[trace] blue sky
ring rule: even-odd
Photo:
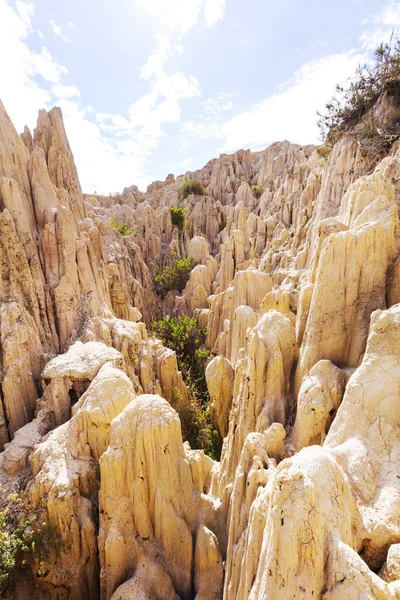
[[[331,96],[337,82],[352,74],[358,63],[367,60],[373,48],[393,30],[400,27],[400,2],[392,0],[339,0],[327,3],[320,0],[159,0],[16,0],[0,0],[0,97],[19,131],[26,125],[34,129],[38,109],[60,105],[85,192],[120,192],[126,185],[137,184],[142,190],[153,180],[202,167],[210,158],[242,148],[260,149],[275,141],[284,139],[303,144],[319,142],[315,114]]]

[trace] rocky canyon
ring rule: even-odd
[[[400,597],[400,143],[395,142],[383,152],[371,152],[353,133],[343,134],[329,146],[301,146],[282,140],[259,152],[243,150],[211,160],[200,170],[154,182],[142,193],[134,184],[117,195],[83,194],[60,108],[40,111],[35,129],[18,133],[0,102],[0,497],[2,549],[8,552],[9,534],[20,536],[8,569],[3,555],[2,598],[26,600],[394,600]],[[195,353],[201,367],[202,397],[180,362],[182,358],[154,324],[194,322],[201,339]],[[173,286],[179,265],[187,267],[185,278]],[[370,118],[383,119],[382,99]]]

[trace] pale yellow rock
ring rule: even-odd
[[[229,532],[224,590],[224,598],[232,599],[238,597],[238,589],[243,583],[242,579],[246,576],[250,564],[243,570],[237,567],[244,562],[248,521],[251,508],[258,494],[260,488],[266,485],[268,479],[269,459],[265,447],[265,440],[262,433],[250,433],[244,443],[232,488],[228,517],[228,532]]]
[[[28,459],[33,450],[35,445],[41,442],[40,425],[37,419],[33,419],[32,421],[16,431],[14,437],[11,442],[5,444],[4,450],[0,455],[0,469],[5,471],[9,475],[24,474],[28,465]]]
[[[58,200],[48,174],[46,161],[43,151],[39,148],[35,148],[32,153],[29,168],[29,173],[32,189],[32,193],[37,224],[40,230],[44,227],[45,223],[50,222],[54,219],[57,212]]]
[[[375,311],[371,317],[371,326],[366,351],[361,365],[350,379],[340,408],[327,437],[324,445],[333,452],[342,468],[346,470],[348,478],[359,504],[367,532],[368,540],[362,556],[369,566],[375,567],[383,561],[388,546],[400,533],[400,482],[392,468],[393,462],[397,463],[400,455],[400,442],[396,433],[399,426],[398,397],[398,387],[400,379],[400,304],[386,311]]]
[[[397,206],[392,205],[390,209],[384,209],[375,220],[347,231],[330,235],[326,240],[320,256],[308,318],[301,349],[299,365],[296,372],[296,391],[299,390],[302,379],[319,360],[328,359],[337,365],[355,367],[359,365],[366,345],[370,315],[373,310],[385,307],[385,294],[386,274],[390,262],[396,254],[396,233],[399,226]]]
[[[261,302],[266,294],[271,291],[272,287],[271,279],[269,275],[254,269],[251,269],[237,272],[232,283],[224,292],[214,295],[209,298],[210,309],[208,323],[207,346],[212,349],[217,340],[219,334],[230,329],[236,309],[241,306],[246,306],[256,310],[259,308]],[[231,336],[228,345],[225,340],[224,353],[230,352],[233,345],[235,355],[243,340],[243,329],[245,328],[240,325],[244,318],[238,317],[238,332],[240,336],[240,343],[238,343]],[[254,317],[247,315],[240,315],[245,317],[244,321],[249,321],[249,325],[254,322]]]
[[[314,446],[304,450],[293,458],[282,462],[278,467],[271,483],[272,487],[267,509],[269,517],[266,521],[256,578],[246,598],[253,600],[280,597],[287,599],[321,597],[326,583],[325,564],[326,544],[331,544],[332,552],[339,538],[343,543],[360,549],[361,543],[360,516],[349,485],[343,472],[328,451]]]
[[[58,426],[70,419],[71,411],[71,390],[75,389],[75,393],[83,389],[94,379],[101,367],[107,362],[112,362],[117,366],[123,368],[123,358],[117,350],[95,342],[82,343],[78,341],[64,354],[56,357],[47,364],[42,373],[42,377],[49,385],[48,397],[51,398],[51,409],[54,413],[55,421]]]
[[[33,419],[36,407],[36,400],[41,394],[41,388],[40,373],[44,365],[45,359],[34,319],[21,305],[14,302],[10,302],[0,305],[0,338],[2,350],[2,362],[3,366],[2,383],[2,388],[4,411],[8,426],[8,433],[12,435],[21,427]],[[18,323],[18,328],[15,328],[15,323]]]
[[[225,437],[228,431],[228,421],[232,400],[234,379],[235,375],[233,366],[227,359],[222,356],[217,356],[207,365],[206,372],[206,379],[211,401],[210,406],[210,416],[214,424],[220,433],[222,437]]]
[[[27,128],[20,138],[0,104],[0,442],[6,446],[0,457],[0,504],[9,488],[28,498],[31,511],[56,527],[65,551],[50,550],[48,562],[31,559],[25,569],[15,569],[9,595],[20,600],[95,600],[102,599],[207,600],[394,600],[400,598],[398,547],[400,538],[399,445],[399,220],[400,165],[398,143],[382,161],[346,134],[331,149],[277,142],[260,152],[240,151],[211,160],[202,170],[151,184],[143,193],[134,185],[111,197],[83,195],[59,109],[40,112],[33,140]],[[208,328],[207,346],[212,356],[205,372],[211,398],[210,415],[225,439],[220,464],[182,440],[182,433],[191,440],[200,418],[178,366],[176,354],[145,330],[155,318],[182,313],[198,318],[199,326]],[[158,297],[152,282],[161,268],[189,255],[197,263],[181,296]],[[202,180],[208,194],[184,199],[185,227],[182,232],[172,225],[170,207],[177,205],[184,178]],[[379,128],[390,104],[383,95],[372,113]],[[112,219],[135,230],[126,237],[114,229]],[[259,199],[253,194],[252,185],[265,187]]]
[[[77,219],[83,219],[85,215],[81,188],[77,171],[64,127],[61,110],[57,107],[55,107],[47,113],[43,110],[39,111],[38,123],[34,133],[34,146],[42,149],[45,155],[50,178],[53,184],[58,188],[66,190],[71,198],[71,208],[74,215]]]
[[[323,443],[341,402],[347,380],[346,373],[339,369],[328,360],[321,360],[311,370],[308,376],[304,378],[298,395],[296,420],[292,431],[291,444],[296,452],[306,446]]]
[[[290,307],[290,295],[287,291],[280,289],[276,289],[266,294],[261,303],[259,307],[259,313],[262,314],[271,310],[276,310],[281,313],[285,316],[290,319],[293,324],[296,325],[296,315],[292,311]]]
[[[177,595],[182,598],[189,598],[192,584],[193,555],[192,536],[197,531],[198,523],[196,505],[201,499],[194,493],[191,471],[182,443],[180,423],[177,414],[165,400],[155,395],[142,395],[135,399],[112,424],[110,446],[101,458],[100,521],[99,543],[101,571],[101,596],[107,599],[111,597],[119,583],[138,568],[143,554],[150,562],[155,561],[163,566],[165,579],[170,576]],[[210,537],[201,544],[205,552],[209,552],[211,564],[215,565],[215,539]],[[198,582],[203,583],[201,573],[205,563],[199,562]]]
[[[220,347],[220,351],[227,356],[230,361],[234,364],[236,363],[240,349],[245,346],[247,331],[255,326],[258,320],[258,314],[249,306],[239,306],[235,311],[231,321],[225,321],[226,332],[224,352]],[[219,343],[221,347],[222,340]]]
[[[400,303],[400,254],[389,267],[388,276],[387,301],[388,308],[389,307],[395,304]]]
[[[343,401],[327,437],[323,448],[316,446],[305,448],[291,458],[281,462],[265,490],[260,492],[256,507],[265,498],[264,506],[269,518],[259,524],[251,520],[248,529],[264,528],[262,545],[255,577],[250,586],[235,597],[255,600],[275,597],[291,598],[321,596],[328,599],[351,598],[398,599],[398,580],[387,583],[373,572],[385,561],[388,548],[399,535],[399,482],[391,465],[398,461],[399,443],[396,435],[398,412],[394,408],[398,400],[400,324],[400,306],[386,311],[376,311],[371,317],[371,329],[363,362],[348,383]],[[241,578],[248,580],[246,554],[241,562]],[[388,375],[382,379],[382,367]],[[248,556],[252,558],[251,549],[247,547]]]
[[[387,558],[382,568],[379,573],[379,576],[385,581],[389,583],[400,579],[400,543],[390,545],[388,552]]]
[[[140,559],[139,564],[134,576],[124,583],[119,586],[112,596],[110,600],[180,600],[175,591],[170,577],[157,562],[150,560],[144,556]]]
[[[13,125],[1,101],[0,102],[0,175],[10,179],[14,179],[18,184],[22,197],[23,206],[32,230],[35,228],[35,221],[34,212],[31,203],[30,185],[28,176],[27,167],[30,156],[29,152]]]
[[[195,263],[199,264],[203,262],[210,254],[210,245],[207,239],[201,236],[197,236],[192,238],[188,244],[188,255]]]
[[[76,410],[70,421],[59,427],[43,442],[38,445],[30,458],[33,480],[29,488],[29,497],[34,507],[44,506],[47,516],[46,520],[53,525],[61,536],[68,549],[67,553],[58,553],[55,549],[50,553],[47,572],[40,584],[51,585],[56,595],[66,589],[70,598],[76,600],[83,597],[97,598],[98,580],[97,535],[92,504],[89,498],[98,492],[97,460],[109,445],[110,435],[110,422],[136,397],[131,383],[125,374],[108,362],[101,367],[85,394],[81,397]]]
[[[213,532],[205,526],[201,526],[197,532],[194,558],[195,566],[195,572],[194,589],[196,593],[195,600],[219,600],[222,594],[223,572],[223,568],[222,559],[217,538]]]
[[[285,423],[292,410],[290,392],[290,378],[297,355],[294,326],[286,317],[275,311],[270,311],[261,317],[256,327],[251,330],[242,357],[236,365],[233,401],[228,434],[223,446],[220,471],[215,482],[221,495],[227,484],[233,480],[235,471],[240,459],[241,450],[248,434],[252,432],[262,432],[275,422]]]

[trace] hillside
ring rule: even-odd
[[[144,193],[133,185],[114,197],[83,194],[59,108],[39,112],[36,130],[18,134],[0,102],[0,445],[0,580],[2,598],[24,600],[314,600],[400,599],[400,148],[397,142],[381,155],[366,149],[350,131],[340,136],[331,147],[299,146],[283,140],[260,152],[241,151],[211,160],[203,169],[151,184]]]

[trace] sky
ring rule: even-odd
[[[163,180],[170,172],[176,175],[200,168],[212,158],[244,148],[259,150],[283,138],[298,144],[320,143],[316,112],[322,109],[334,92],[336,84],[353,74],[357,65],[370,59],[372,50],[394,30],[400,29],[400,1],[390,0],[279,0],[63,0],[0,0],[0,97],[19,132],[27,125],[34,130],[39,109],[60,106],[84,193],[115,193],[135,183],[143,191],[153,180]]]

